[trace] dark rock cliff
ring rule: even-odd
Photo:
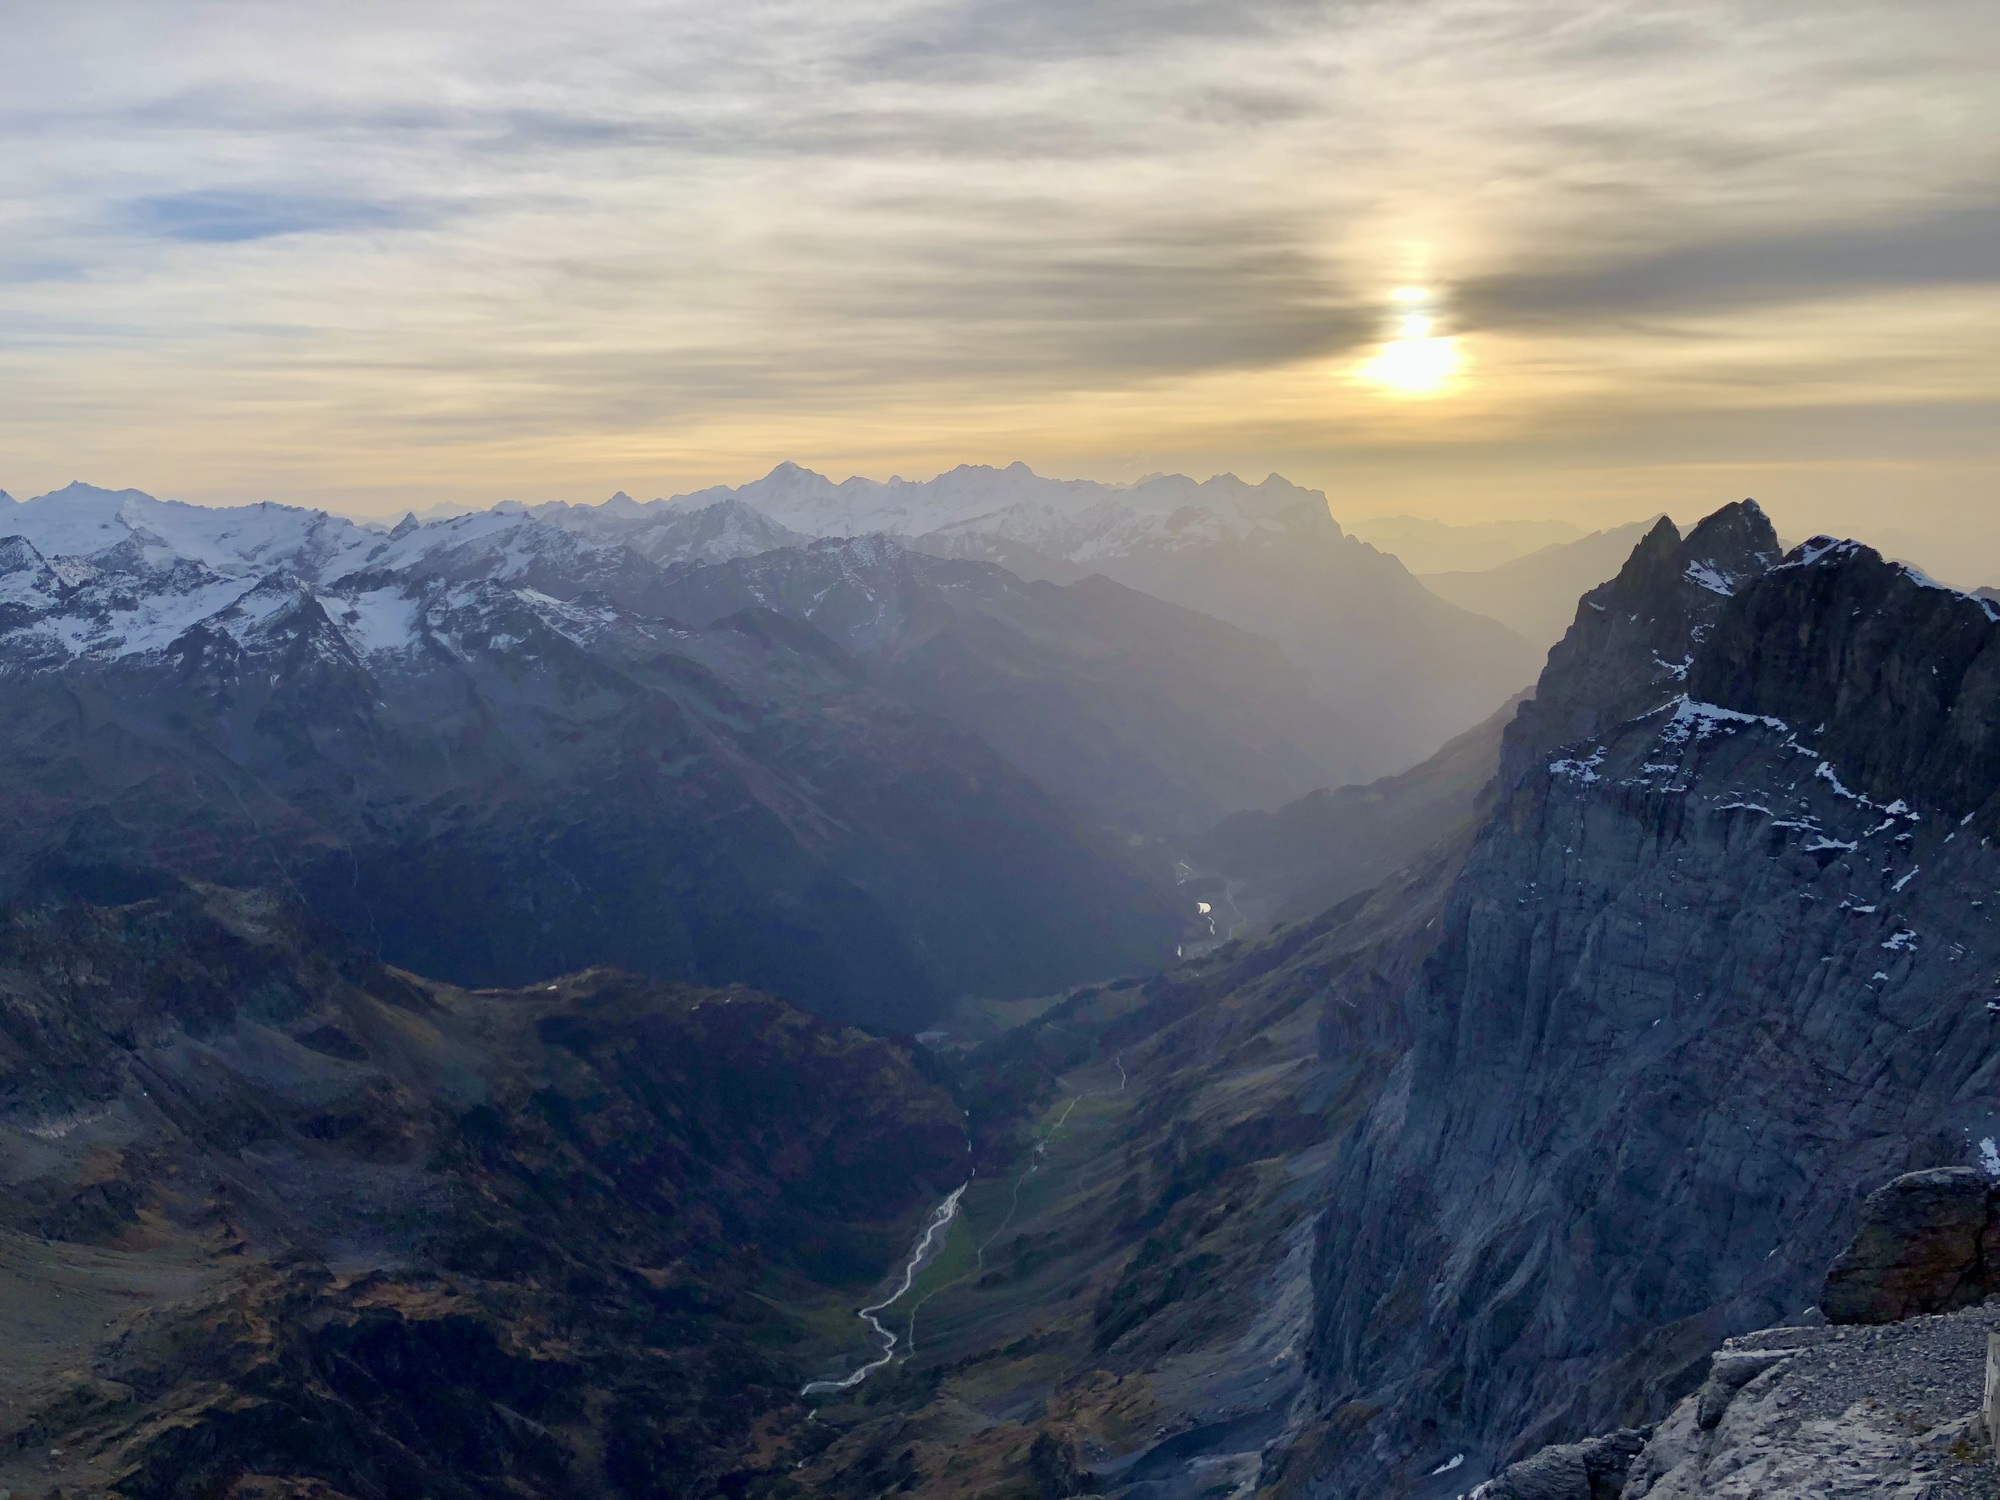
[[[1777,1322],[1814,1302],[1825,1266],[1852,1233],[1863,1194],[1902,1171],[1949,1164],[1995,1163],[2000,893],[2000,624],[1988,603],[1942,589],[1860,546],[1816,540],[1779,561],[1763,515],[1747,504],[1714,515],[1684,541],[1663,523],[1615,580],[1589,596],[1511,732],[1496,811],[1436,913],[1436,946],[1399,1010],[1409,1048],[1340,1154],[1317,1254],[1314,1351],[1321,1412],[1282,1475],[1288,1489],[1322,1495],[1450,1494],[1543,1444],[1656,1420],[1698,1382],[1708,1353],[1724,1336]]]

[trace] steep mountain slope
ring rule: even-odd
[[[49,561],[23,538],[5,544],[0,589],[0,761],[16,794],[0,814],[0,876],[15,890],[53,879],[98,897],[148,889],[149,870],[305,892],[319,910],[379,942],[398,961],[468,983],[515,983],[605,960],[676,978],[746,979],[780,989],[832,1014],[916,1026],[943,996],[1038,991],[1148,962],[1171,941],[1181,921],[1173,899],[1076,817],[983,744],[870,688],[827,638],[793,620],[753,612],[695,631],[593,599],[577,580],[658,584],[659,573],[627,548],[586,553],[593,566],[563,574],[580,598],[568,604],[520,581],[559,571],[571,533],[510,523],[497,561],[486,544],[498,523],[475,516],[399,539],[362,538],[378,562],[420,548],[423,566],[352,573],[318,586],[285,571],[233,577],[136,534],[86,558]]]
[[[963,1181],[969,1152],[960,1109],[906,1047],[832,1027],[750,990],[690,990],[600,970],[525,991],[462,992],[387,970],[270,894],[178,889],[136,906],[15,911],[0,928],[0,1390],[0,1487],[169,1500],[202,1496],[721,1496],[774,1485],[818,1442],[796,1388],[849,1335],[842,1306],[890,1268],[935,1198]]]
[[[1534,676],[1540,654],[1516,634],[1440,600],[1417,583],[1400,562],[1344,534],[1328,513],[1326,497],[1273,476],[1254,486],[1227,474],[1205,481],[1157,474],[1130,486],[1044,479],[1018,463],[1002,470],[967,465],[926,482],[850,480],[840,484],[787,463],[755,483],[682,497],[674,505],[706,505],[728,497],[749,504],[790,529],[822,536],[886,534],[938,555],[994,562],[1025,578],[1070,582],[1093,572],[1271,640],[1308,676],[1318,697],[1335,715],[1346,760],[1341,780],[1358,780],[1401,769],[1488,715]]]
[[[830,1497],[1102,1494],[1132,1500],[1250,1493],[1269,1444],[1281,1442],[1294,1405],[1307,1395],[1312,1233],[1334,1139],[1360,1115],[1395,1057],[1365,1019],[1409,982],[1423,949],[1423,917],[1453,865],[1448,859],[1323,918],[1157,978],[1082,989],[960,1064],[978,1160],[947,1250],[889,1315],[910,1341],[908,1359],[822,1406],[816,1420],[835,1440],[799,1474],[809,1493]],[[1332,986],[1378,1001],[1339,1012],[1352,1025],[1324,1028],[1317,1000]]]
[[[870,667],[872,679],[901,700],[974,732],[1049,790],[1117,830],[1156,838],[1186,836],[1238,808],[1275,805],[1336,777],[1344,753],[1332,716],[1313,701],[1307,682],[1268,642],[1096,576],[1066,586],[1022,580],[992,564],[936,558],[877,537],[823,542],[715,566],[681,569],[656,597],[664,613],[699,624],[755,606],[806,619]]]
[[[1418,573],[1420,583],[1438,596],[1469,611],[1498,620],[1535,644],[1552,644],[1563,636],[1574,615],[1575,599],[1615,575],[1639,540],[1656,522],[1658,517],[1592,533],[1576,540],[1555,543],[1520,558],[1487,569]]]
[[[1683,541],[1662,521],[1615,580],[1590,594],[1508,737],[1497,807],[1428,929],[1434,945],[1399,1009],[1409,1046],[1335,1165],[1315,1267],[1315,1417],[1281,1474],[1282,1492],[1331,1496],[1446,1495],[1539,1445],[1656,1419],[1695,1384],[1720,1338],[1777,1322],[1810,1304],[1868,1189],[1912,1167],[1978,1161],[2000,1129],[1994,987],[2000,941],[1992,916],[2000,875],[2000,609],[1938,586],[1856,544],[1817,539],[1779,561],[1768,521],[1746,504],[1714,515]]]

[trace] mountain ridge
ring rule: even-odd
[[[789,463],[744,486],[710,488],[664,505],[710,504],[727,497],[751,503],[787,527],[827,537],[884,533],[919,551],[998,563],[1026,579],[1073,582],[1092,572],[1270,639],[1307,674],[1320,701],[1339,716],[1356,748],[1347,779],[1365,779],[1406,768],[1489,714],[1533,678],[1541,654],[1516,632],[1432,595],[1397,559],[1350,535],[1333,519],[1325,495],[1271,475],[1254,485],[1228,474],[1200,482],[1183,475],[1150,476],[1131,485],[1046,479],[1018,463],[1005,469],[966,465],[928,481],[831,480]]]
[[[1549,545],[1487,569],[1416,574],[1426,588],[1465,609],[1500,621],[1533,642],[1553,644],[1565,632],[1574,614],[1573,601],[1617,572],[1638,540],[1660,518],[1656,516]]]
[[[843,1014],[912,1021],[983,974],[1032,989],[1139,962],[1170,942],[1179,920],[1151,876],[969,734],[916,714],[862,682],[855,664],[810,627],[741,617],[702,631],[584,597],[571,602],[489,577],[360,572],[319,587],[287,571],[223,580],[202,572],[178,598],[201,618],[127,628],[132,611],[106,608],[73,657],[58,621],[84,596],[116,606],[132,579],[97,557],[94,574],[0,637],[1,751],[20,795],[0,830],[0,867],[17,893],[39,880],[141,882],[155,866],[202,879],[297,886],[352,930],[375,934],[400,961],[474,983],[518,982],[609,958],[665,975],[758,978]],[[940,882],[935,861],[963,856],[964,878]],[[993,843],[995,859],[973,859],[972,839]],[[508,909],[536,912],[533,922],[497,920]]]

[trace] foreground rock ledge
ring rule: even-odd
[[[1990,1500],[2000,1489],[2000,1470],[1980,1417],[1988,1335],[2000,1331],[2000,1302],[1950,1314],[1918,1317],[1887,1326],[1776,1327],[1730,1340],[1717,1352],[1703,1388],[1681,1402],[1633,1460],[1621,1487],[1610,1487],[1601,1473],[1556,1487],[1535,1482],[1576,1468],[1544,1462],[1563,1450],[1547,1449],[1474,1490],[1473,1500],[1820,1500],[1830,1496],[1886,1497],[1890,1500]],[[1610,1456],[1626,1433],[1570,1447]]]

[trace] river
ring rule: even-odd
[[[879,1357],[839,1379],[814,1380],[801,1388],[801,1395],[808,1396],[837,1392],[855,1387],[875,1371],[891,1362],[898,1339],[896,1333],[881,1322],[877,1315],[885,1311],[910,1292],[918,1275],[941,1248],[950,1226],[958,1213],[960,1201],[970,1183],[968,1179],[942,1201],[933,1212],[912,1250],[895,1291],[877,1303],[859,1309],[858,1315],[880,1342],[881,1352]]]

